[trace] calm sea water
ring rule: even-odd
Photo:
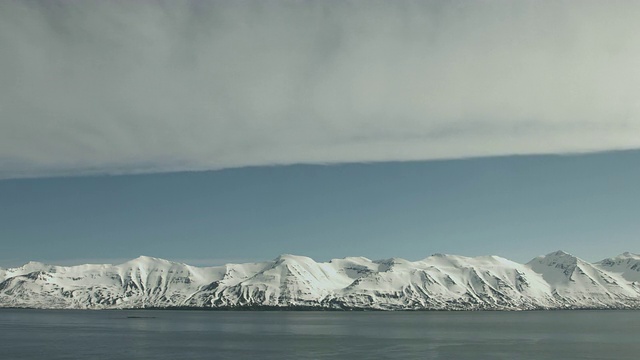
[[[548,311],[526,312],[226,312],[204,311],[120,311],[28,310],[0,309],[0,359],[237,359],[317,359],[324,358],[507,359],[638,359],[640,355],[640,311]]]

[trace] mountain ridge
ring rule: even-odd
[[[142,256],[120,264],[89,264],[70,266],[59,266],[30,262],[20,267],[0,269],[0,307],[101,309],[122,308],[176,308],[253,309],[283,308],[402,310],[512,310],[597,308],[601,309],[640,308],[640,256],[628,253],[590,263],[563,251],[556,251],[522,264],[497,256],[468,257],[455,255],[435,254],[417,261],[394,258],[373,260],[363,257],[348,257],[319,262],[305,256],[283,254],[271,261],[206,267],[198,267],[159,258]]]

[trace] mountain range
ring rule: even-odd
[[[210,267],[197,267],[161,259],[143,256],[119,265],[102,265],[54,266],[32,261],[18,268],[0,269],[0,307],[102,309],[148,308],[282,309],[461,310],[605,309],[640,309],[640,255],[627,253],[592,264],[565,252],[558,251],[535,258],[524,265],[496,256],[470,257],[436,254],[419,261],[409,261],[398,258],[372,260],[362,257],[350,257],[319,263],[308,257],[291,255],[282,255],[271,261]]]

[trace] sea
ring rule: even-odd
[[[640,311],[610,310],[524,311],[507,312],[493,311],[459,312],[296,311],[209,311],[187,310],[58,310],[0,309],[0,360],[72,359],[385,359],[640,359]]]

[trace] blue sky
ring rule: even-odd
[[[283,252],[307,255],[319,260],[354,255],[419,259],[439,251],[467,255],[497,254],[520,261],[561,248],[590,260],[637,249],[639,203],[640,92],[640,2],[524,0],[510,2],[431,0],[259,1],[170,1],[37,0],[0,2],[0,266],[14,266],[32,259],[56,263],[119,262],[142,254],[201,264],[271,259]]]
[[[519,156],[419,162],[331,165],[303,165],[241,168],[218,171],[139,175],[0,180],[0,238],[4,239],[0,259],[0,267],[13,266],[32,260],[66,264],[82,262],[115,262],[144,255],[173,259],[199,265],[271,259],[282,253],[307,255],[317,260],[348,256],[364,256],[376,259],[396,256],[416,260],[438,252],[473,256],[495,254],[522,262],[557,249],[562,249],[589,260],[596,260],[625,251],[639,252],[640,215],[640,150],[569,156]]]

